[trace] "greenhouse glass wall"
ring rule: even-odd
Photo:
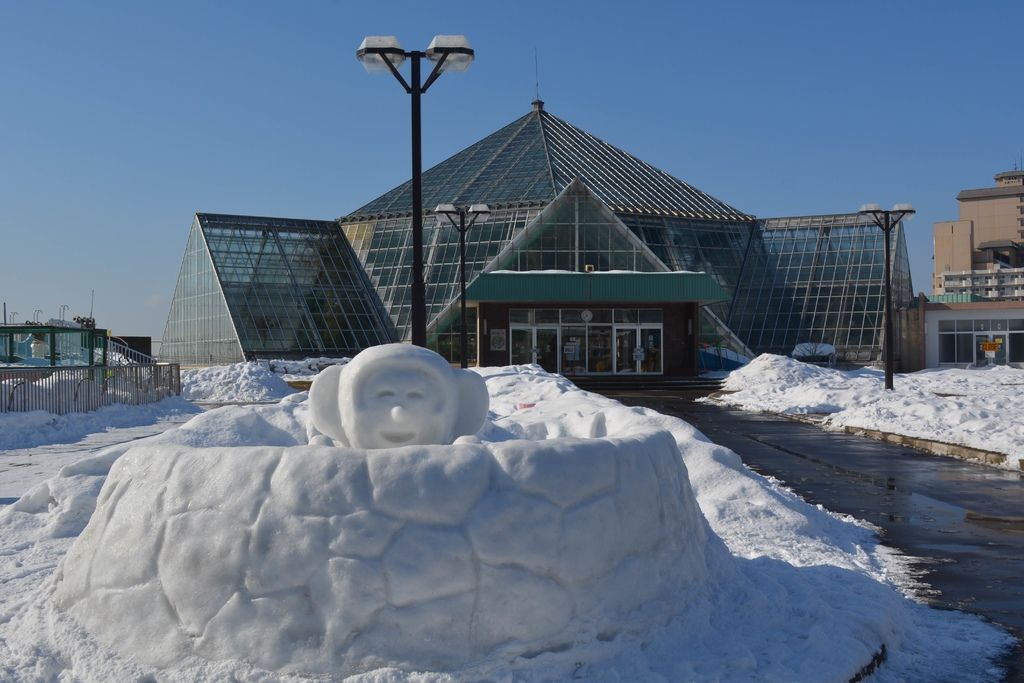
[[[798,343],[829,344],[836,347],[838,359],[858,363],[879,360],[884,316],[884,234],[869,217],[856,214],[839,214],[766,219],[758,221],[756,252],[766,254],[766,261],[750,261],[728,324],[751,348],[761,352],[789,354]],[[913,295],[906,242],[901,222],[892,232],[892,277],[894,310],[909,306]],[[899,338],[899,316],[894,316],[895,338]]]
[[[161,359],[190,364],[217,364],[259,358],[285,358],[351,355],[364,348],[393,340],[385,311],[348,244],[334,222],[205,214],[197,214],[192,225],[161,346]]]

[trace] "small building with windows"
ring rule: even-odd
[[[924,351],[926,367],[959,367],[993,365],[1009,365],[1024,368],[1024,302],[963,301],[959,302],[933,301],[924,304]],[[991,358],[986,357],[986,349],[991,351]]]
[[[0,365],[22,367],[74,367],[107,365],[107,353],[108,333],[106,329],[86,328],[61,324],[24,324],[20,325],[0,325]]]
[[[706,273],[652,272],[491,271],[480,275],[467,292],[467,299],[477,305],[479,356],[482,365],[535,364],[568,377],[580,376],[651,375],[686,376],[698,373],[699,305],[726,299],[726,294]]]

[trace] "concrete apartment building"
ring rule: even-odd
[[[933,225],[934,247],[933,290],[936,295],[962,295],[964,300],[977,299],[1008,301],[1024,301],[1024,169],[996,174],[996,187],[963,190],[957,196],[960,216],[958,220],[937,222]]]

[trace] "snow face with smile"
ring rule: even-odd
[[[351,446],[374,449],[417,444],[442,444],[450,437],[448,425],[454,423],[453,407],[445,392],[437,389],[445,383],[431,368],[400,362],[393,365],[383,365],[364,375],[353,388],[352,404],[357,418],[351,421],[347,433]]]
[[[314,424],[318,430],[344,445],[365,449],[379,449],[413,445],[449,445],[459,436],[477,433],[487,415],[489,399],[483,379],[475,373],[452,368],[440,355],[426,349],[404,344],[390,344],[370,348],[359,354],[347,365],[328,368],[319,374],[311,387],[310,400]]]

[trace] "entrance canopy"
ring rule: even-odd
[[[654,303],[695,302],[705,304],[728,300],[728,294],[707,273],[681,272],[639,272],[625,271],[584,273],[565,271],[493,271],[480,274],[467,289],[467,301],[533,303],[553,302]]]

